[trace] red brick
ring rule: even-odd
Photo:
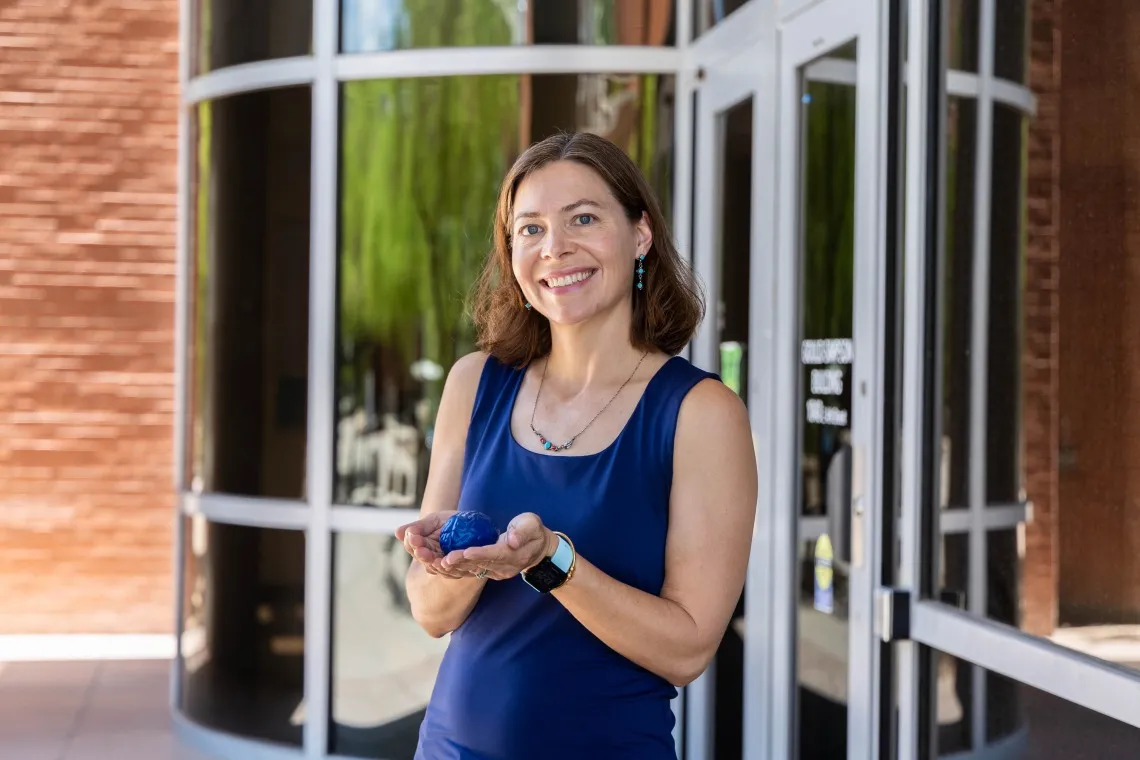
[[[1027,252],[1025,306],[1025,338],[1022,363],[1023,383],[1024,476],[1027,493],[1034,505],[1034,518],[1026,530],[1025,564],[1022,574],[1022,629],[1042,635],[1053,633],[1058,618],[1058,521],[1059,364],[1060,158],[1061,17],[1058,0],[1031,0],[1031,56],[1029,86],[1038,99],[1038,111],[1029,128],[1027,203]]]
[[[0,6],[0,235],[0,558],[0,596],[5,600],[0,633],[166,632],[172,630],[173,428],[173,354],[178,86],[178,0],[74,0],[70,2],[12,0]]]

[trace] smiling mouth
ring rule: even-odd
[[[595,269],[589,269],[562,276],[554,276],[542,279],[542,282],[549,288],[554,289],[566,287],[585,281],[594,275],[599,270]]]

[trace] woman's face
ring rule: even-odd
[[[512,215],[512,263],[514,274],[528,302],[554,324],[576,324],[618,308],[628,308],[637,256],[648,251],[653,238],[645,215],[636,223],[630,222],[602,178],[590,168],[573,161],[557,161],[531,173],[517,188]]]

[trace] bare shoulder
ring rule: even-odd
[[[733,494],[731,500],[739,500],[742,509],[749,507],[754,499],[757,474],[755,452],[747,409],[740,397],[720,381],[710,378],[701,381],[691,389],[682,402],[678,418],[674,450],[674,469],[675,485],[692,495],[698,492],[705,498],[716,497],[722,488]]]
[[[740,397],[723,383],[713,378],[707,378],[696,384],[683,400],[679,409],[677,436],[678,444],[693,445],[707,445],[720,440],[728,444],[736,443],[741,436],[751,439],[747,409]]]
[[[455,361],[448,374],[447,385],[453,386],[456,390],[474,395],[478,387],[483,370],[490,354],[479,351],[466,354]]]
[[[489,359],[489,355],[483,352],[472,352],[461,357],[455,361],[447,375],[441,400],[439,413],[442,423],[451,423],[452,427],[464,429],[472,410],[485,364]]]

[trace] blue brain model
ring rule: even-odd
[[[491,544],[498,540],[499,532],[491,518],[484,513],[472,511],[463,511],[454,515],[445,523],[440,532],[439,539],[441,551],[445,555],[453,551]]]

